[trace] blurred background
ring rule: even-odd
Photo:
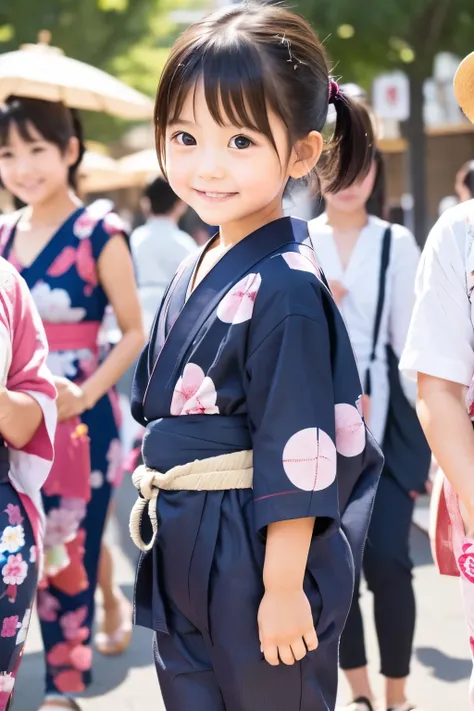
[[[413,229],[419,242],[423,243],[428,229],[442,210],[453,201],[455,175],[460,166],[474,156],[474,128],[463,117],[454,99],[451,82],[459,60],[474,48],[474,5],[470,0],[367,0],[361,5],[350,0],[300,0],[291,4],[310,20],[324,41],[333,64],[333,74],[344,83],[353,83],[367,94],[378,118],[378,141],[386,160],[388,183],[388,208],[391,218]],[[12,52],[25,43],[49,42],[69,56],[105,70],[152,98],[170,45],[185,26],[221,4],[223,0],[45,0],[33,3],[29,0],[0,0],[0,53]],[[138,197],[144,183],[157,168],[153,152],[153,133],[151,122],[132,123],[97,112],[83,114],[91,153],[85,163],[83,191],[95,197],[110,197],[118,209],[134,222],[138,220]],[[132,160],[116,166],[112,161],[139,152]]]

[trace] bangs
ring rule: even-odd
[[[191,92],[194,104],[198,85],[202,83],[206,103],[213,120],[220,126],[230,124],[240,128],[250,128],[269,138],[276,152],[277,148],[270,126],[268,112],[269,107],[284,120],[285,113],[279,103],[275,87],[271,79],[271,72],[266,69],[262,56],[255,47],[240,37],[239,41],[209,45],[209,42],[196,42],[192,48],[188,48],[187,56],[175,55],[165,69],[158,93],[155,113],[157,150],[162,170],[164,166],[165,133],[167,125],[178,121],[187,97]]]
[[[13,126],[17,129],[23,141],[31,143],[38,139],[30,130],[34,125],[22,109],[21,105],[7,104],[0,107],[0,147],[2,148],[10,146],[10,138],[11,130]]]

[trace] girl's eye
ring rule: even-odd
[[[13,154],[10,152],[2,152],[0,155],[0,160],[7,159],[11,158]]]
[[[44,148],[40,146],[37,146],[33,148],[32,151],[34,154],[41,153],[44,151]]]
[[[242,150],[250,147],[253,143],[250,139],[243,135],[239,135],[233,138],[232,138],[229,144],[229,147],[239,149],[237,150]]]
[[[194,138],[191,134],[184,132],[180,132],[174,136],[175,140],[181,145],[187,146],[191,146],[196,145],[196,142]]]

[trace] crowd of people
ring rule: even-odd
[[[461,576],[471,645],[474,651],[474,481],[469,473],[474,456],[473,417],[474,333],[472,303],[474,264],[473,162],[466,162],[455,178],[459,205],[445,212],[431,232],[422,255],[410,230],[387,220],[384,167],[367,107],[346,95],[330,73],[324,49],[305,19],[279,5],[232,5],[187,28],[173,46],[158,86],[155,117],[157,153],[163,176],[147,185],[140,204],[146,221],[129,235],[121,219],[102,201],[85,204],[79,197],[75,178],[85,150],[80,119],[73,107],[28,96],[10,96],[0,108],[0,179],[22,208],[0,218],[0,498],[0,566],[0,711],[10,708],[35,600],[43,638],[46,672],[42,711],[78,711],[81,693],[92,683],[92,646],[112,657],[126,651],[132,636],[132,607],[114,580],[113,558],[103,536],[116,489],[129,469],[140,495],[129,519],[132,539],[141,550],[133,611],[135,622],[153,630],[155,663],[166,711],[334,711],[339,665],[353,693],[346,711],[417,711],[406,695],[416,618],[409,536],[416,497],[431,490],[430,471],[438,463],[438,522],[439,572]],[[371,592],[386,693],[376,700],[369,675],[359,594],[362,574]],[[309,195],[320,193],[310,222],[285,215],[284,201],[303,184]],[[122,451],[120,400],[129,401],[138,432],[131,452]],[[102,590],[101,626],[93,638],[95,588]],[[322,139],[330,105],[337,115],[331,140]],[[102,323],[112,310],[120,337],[112,338]],[[462,109],[474,122],[474,99],[462,96]],[[474,60],[469,56],[462,65],[474,81]],[[194,239],[182,228],[193,225]]]

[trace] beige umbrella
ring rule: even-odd
[[[50,33],[44,30],[39,37],[39,44],[25,44],[17,51],[0,54],[0,101],[4,101],[10,94],[53,101],[60,101],[72,108],[104,112],[130,120],[147,120],[153,115],[153,103],[149,98],[103,71],[67,56],[60,49],[49,46]]]
[[[121,173],[128,176],[135,186],[141,186],[151,179],[161,175],[161,171],[158,162],[155,149],[146,149],[124,157],[117,161]]]
[[[81,191],[85,193],[106,192],[123,188],[130,186],[130,177],[121,171],[117,161],[108,156],[92,150],[87,150],[79,167],[79,184]]]

